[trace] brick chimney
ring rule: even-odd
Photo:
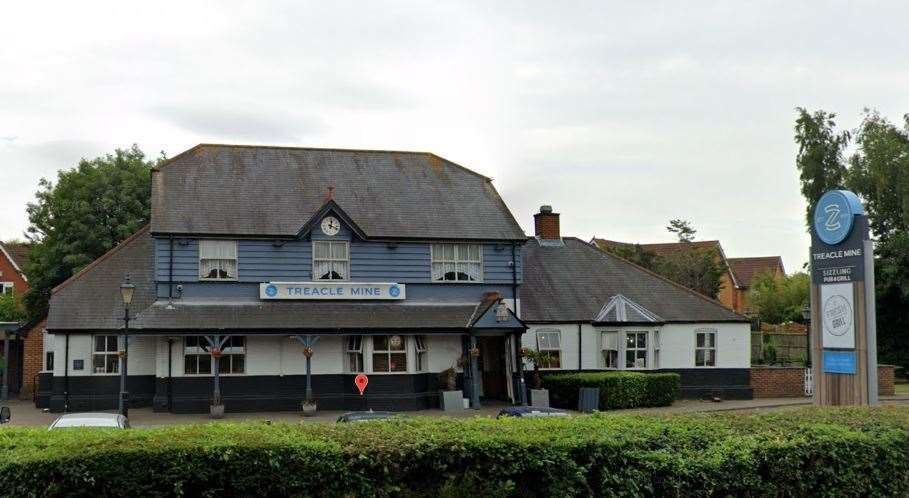
[[[535,234],[538,239],[543,240],[561,240],[560,234],[559,213],[554,213],[551,205],[544,205],[540,207],[539,213],[534,214],[535,228]]]

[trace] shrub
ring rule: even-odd
[[[805,409],[768,415],[629,416],[602,413],[558,419],[488,419],[418,418],[358,424],[217,424],[122,431],[0,428],[0,494],[6,496],[487,496],[907,496],[909,492],[909,407],[889,407],[872,409]]]
[[[599,410],[606,410],[628,408],[666,406],[671,405],[678,395],[680,387],[680,375],[673,373],[607,372],[587,372],[555,374],[544,377],[543,384],[549,390],[551,404],[555,407],[577,409],[580,387],[596,387],[600,389]]]

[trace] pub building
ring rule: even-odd
[[[513,312],[522,276],[522,251],[527,238],[492,185],[491,179],[430,153],[220,145],[199,144],[152,170],[152,210],[149,224],[52,291],[47,325],[56,359],[52,372],[41,374],[38,402],[55,412],[115,409],[119,403],[121,355],[127,359],[129,406],[179,413],[208,411],[217,381],[226,411],[299,410],[306,390],[306,352],[311,353],[311,389],[320,410],[384,409],[413,410],[439,406],[440,373],[454,367],[460,388],[473,407],[488,399],[521,403],[522,365],[516,360],[525,326]],[[125,309],[120,288],[128,278],[130,289],[128,341],[123,341]],[[353,382],[359,372],[370,376],[367,390],[362,398]]]

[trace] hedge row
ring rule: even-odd
[[[767,415],[711,415],[664,417],[598,414],[557,419],[419,419],[353,424],[217,424],[128,431],[92,430],[47,431],[42,429],[0,428],[0,493],[8,496],[652,496],[908,496],[909,487],[909,407],[869,409],[810,409]]]
[[[595,387],[600,389],[599,409],[604,410],[643,407],[669,406],[678,396],[680,385],[680,375],[672,373],[605,372],[555,374],[543,377],[543,386],[549,390],[550,402],[554,407],[573,409],[578,409],[579,388],[584,387]]]

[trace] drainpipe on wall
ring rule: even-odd
[[[168,347],[168,367],[167,390],[167,401],[168,411],[172,413],[172,352],[173,338],[167,337]]]
[[[578,326],[578,359],[579,363],[578,366],[578,371],[583,371],[582,357],[583,359],[582,352],[582,325],[579,321]]]
[[[173,297],[173,276],[174,254],[174,236],[170,234],[169,239],[169,273],[168,284],[169,288],[168,295],[169,301],[172,301]]]
[[[65,342],[64,365],[65,369],[64,374],[64,414],[69,412],[69,352],[69,333],[65,333]]]

